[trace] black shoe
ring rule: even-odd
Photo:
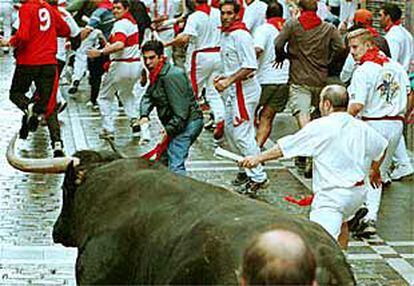
[[[362,218],[364,218],[368,212],[368,209],[365,207],[361,207],[363,208],[358,209],[353,218],[347,222],[349,231],[354,232],[360,228],[360,226]]]
[[[313,174],[313,162],[312,158],[308,157],[307,159],[306,157],[306,161],[304,171],[304,177],[308,179],[311,179]]]
[[[139,137],[140,135],[141,127],[139,123],[139,120],[135,119],[133,119],[132,121],[131,119],[131,124],[130,124],[132,131],[134,137]]]
[[[40,121],[38,117],[39,117],[33,110],[34,104],[29,104],[27,111],[27,127],[30,132],[35,132],[37,129]]]
[[[300,170],[298,171],[304,171],[306,166],[306,157],[298,156],[299,157],[295,157],[294,164],[295,162],[295,166]]]
[[[240,186],[248,182],[249,180],[249,178],[245,172],[239,172],[236,176],[236,178],[230,183],[234,186]]]
[[[57,141],[52,144],[53,146],[53,157],[55,158],[60,157],[64,157],[65,155],[64,151],[63,150],[63,145],[61,141]]]
[[[257,193],[259,189],[263,189],[267,187],[268,183],[268,182],[267,178],[265,181],[261,182],[256,182],[250,179],[249,180],[245,185],[241,187],[236,190],[239,194],[246,195],[252,198],[257,198]]]
[[[25,113],[22,118],[22,122],[21,127],[19,133],[19,138],[24,140],[27,139],[29,132],[27,124],[27,116]]]
[[[80,83],[80,81],[78,80],[74,80],[71,86],[68,90],[69,95],[70,94],[74,94],[78,91],[78,87]]]
[[[360,224],[359,228],[354,232],[354,236],[364,238],[370,238],[371,236],[376,234],[376,228],[375,221],[371,220],[367,221],[362,221]]]

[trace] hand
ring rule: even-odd
[[[87,56],[90,58],[96,58],[101,56],[101,50],[99,50],[94,48],[87,51]]]
[[[87,27],[86,27],[82,29],[80,33],[80,37],[82,41],[83,40],[92,32],[92,29]]]
[[[240,167],[249,168],[253,168],[257,166],[261,163],[258,157],[259,156],[252,157],[254,156],[248,156],[250,157],[246,157],[239,161],[238,164]]]
[[[380,188],[382,185],[382,180],[380,172],[378,169],[373,169],[371,168],[369,173],[370,183],[373,188]]]
[[[71,51],[71,42],[70,41],[66,41],[65,44],[64,48],[65,46],[65,50],[69,51],[70,49]]]
[[[8,40],[7,40],[4,38],[0,37],[0,46],[2,47],[6,47],[10,45]]]
[[[149,118],[147,117],[143,117],[139,119],[139,125],[143,125],[144,124],[149,123]]]
[[[220,76],[214,79],[214,85],[215,89],[219,92],[223,92],[230,84],[230,83],[226,77],[224,76]]]
[[[283,61],[281,62],[276,61],[276,58],[272,63],[272,67],[276,69],[282,69],[283,67],[283,63],[284,63]]]

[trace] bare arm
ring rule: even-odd
[[[237,163],[241,167],[249,168],[253,168],[255,167],[261,163],[271,160],[276,159],[283,157],[283,153],[278,144],[275,144],[277,145],[273,148],[253,157],[246,157]]]
[[[228,77],[221,76],[216,78],[214,81],[214,85],[217,91],[221,92],[223,91],[236,81],[245,79],[252,74],[255,70],[255,69],[246,68],[242,68],[232,75]]]
[[[101,50],[96,49],[92,49],[87,52],[88,57],[93,58],[99,57],[99,56],[103,55],[107,55],[120,51],[124,49],[125,45],[123,42],[119,41],[116,42],[111,44],[110,44],[105,47]]]
[[[173,40],[164,44],[165,47],[171,46],[178,47],[182,47],[186,46],[189,42],[191,38],[191,36],[186,34],[182,34],[177,35]]]
[[[381,174],[380,171],[380,167],[385,157],[387,150],[385,150],[383,155],[379,161],[374,161],[372,162],[369,174],[370,183],[373,188],[378,188],[381,186],[382,182]]]

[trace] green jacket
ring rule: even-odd
[[[153,108],[156,107],[158,116],[162,123],[167,134],[173,137],[183,132],[185,129],[188,122],[203,117],[201,110],[195,98],[192,87],[188,78],[184,71],[180,68],[174,66],[167,62],[163,67],[156,82],[151,86],[149,86],[141,101],[140,108],[141,117],[148,117]]]

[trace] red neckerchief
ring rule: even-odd
[[[151,71],[150,71],[149,75],[150,85],[152,86],[156,81],[157,80],[160,73],[166,61],[166,58],[164,57],[162,57],[159,62],[157,66]]]
[[[136,21],[130,12],[125,12],[121,18],[120,20],[122,19],[126,19],[130,21],[135,25],[137,24]]]
[[[219,9],[220,7],[220,0],[212,0],[211,3],[211,7],[213,7]]]
[[[371,27],[367,26],[369,27],[364,28],[367,30],[373,35],[371,36],[378,37],[379,35],[379,34],[377,30],[375,28]]]
[[[273,17],[268,19],[267,18],[267,23],[271,24],[272,25],[279,31],[281,31],[285,22],[285,19],[284,19],[280,17]]]
[[[401,24],[401,20],[398,20],[388,25],[384,28],[385,32],[388,32],[392,27],[397,26]]]
[[[108,10],[112,10],[113,8],[113,4],[108,0],[102,0],[101,2],[97,3],[96,7],[99,8],[107,9]]]
[[[244,30],[248,32],[250,32],[244,23],[240,21],[236,21],[232,23],[232,25],[227,28],[222,27],[221,30],[221,31],[225,33],[229,33],[233,31],[240,30]]]
[[[389,62],[389,59],[384,55],[379,52],[379,48],[377,47],[376,47],[369,49],[361,58],[360,63],[361,65],[366,62],[368,61],[376,63],[380,65],[382,65],[385,63]]]
[[[195,8],[196,11],[200,11],[205,13],[210,16],[211,8],[207,3],[204,3],[197,5]]]
[[[315,11],[303,11],[299,17],[298,19],[305,31],[310,30],[318,26],[322,23],[322,21],[317,15]]]

